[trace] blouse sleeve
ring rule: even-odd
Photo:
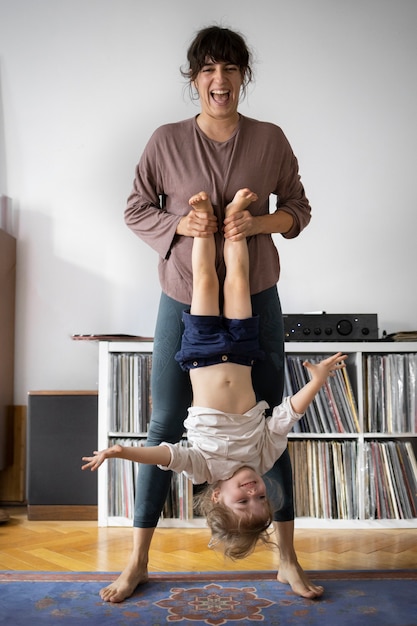
[[[279,406],[274,407],[271,418],[267,418],[269,430],[274,433],[280,436],[287,436],[293,427],[295,423],[299,421],[303,415],[295,412],[291,404],[290,397],[286,397]]]
[[[281,135],[280,148],[282,151],[282,160],[276,187],[275,192],[277,196],[277,210],[282,210],[292,215],[294,221],[293,225],[289,231],[282,235],[286,238],[293,238],[299,235],[302,230],[308,225],[311,219],[311,208],[304,189],[299,172],[298,162],[289,143],[282,130],[278,129]]]
[[[159,468],[166,471],[171,470],[177,473],[183,473],[195,484],[201,484],[211,480],[211,476],[207,466],[207,463],[200,451],[196,448],[192,447],[184,447],[180,445],[164,442],[158,445],[169,447],[172,458],[168,466],[164,466],[158,465]]]
[[[124,215],[127,226],[141,239],[151,247],[163,258],[167,258],[176,236],[176,229],[182,215],[175,215],[166,211],[163,206],[163,189],[161,171],[162,165],[161,152],[158,148],[158,129],[150,139],[136,168],[132,191],[128,198],[127,205]]]

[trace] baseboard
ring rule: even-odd
[[[39,521],[57,520],[82,521],[97,521],[98,517],[98,509],[97,505],[35,505],[27,505],[27,512],[28,520]]]

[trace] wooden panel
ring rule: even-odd
[[[15,301],[16,253],[16,240],[11,235],[0,229],[0,470],[4,469],[11,463],[12,459],[9,453],[11,444],[10,413],[13,406],[14,360],[14,335]]]
[[[12,463],[0,472],[0,502],[5,503],[23,503],[25,499],[26,452],[26,424],[27,406],[13,406],[12,425],[13,432]]]

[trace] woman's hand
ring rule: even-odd
[[[224,237],[233,241],[237,241],[254,235],[280,233],[284,234],[290,231],[294,223],[294,219],[292,215],[284,210],[276,211],[272,213],[253,216],[248,209],[231,215],[225,219],[223,225]]]
[[[178,235],[193,237],[208,237],[215,233],[218,229],[216,216],[212,214],[201,211],[196,211],[192,209],[186,216],[182,217],[178,224],[176,231]]]
[[[237,212],[225,218],[223,225],[224,237],[232,241],[237,241],[259,233],[260,232],[257,227],[258,218],[252,215],[249,210],[242,210],[244,211]]]

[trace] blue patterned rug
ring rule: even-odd
[[[311,579],[325,587],[325,595],[320,599],[312,601],[296,597],[286,585],[278,583],[274,572],[199,572],[151,574],[149,583],[138,588],[134,596],[119,605],[102,602],[98,594],[99,589],[115,579],[116,574],[110,573],[0,572],[0,623],[12,626],[96,626],[130,626],[134,625],[159,626],[175,623],[185,626],[236,624],[240,626],[262,622],[267,626],[279,625],[342,626],[417,626],[417,570],[401,571],[310,572]]]

